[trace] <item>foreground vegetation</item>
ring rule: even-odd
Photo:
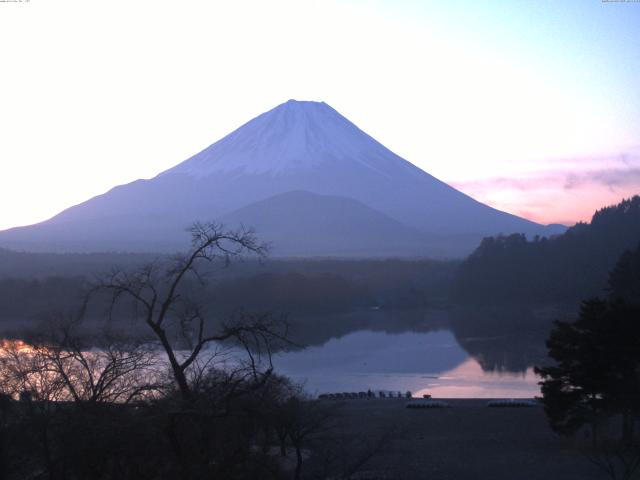
[[[229,231],[216,224],[195,224],[192,230],[192,247],[185,254],[141,264],[126,270],[115,269],[94,281],[77,312],[48,319],[24,341],[4,341],[0,353],[1,422],[0,427],[0,478],[46,478],[51,480],[102,479],[304,478],[321,471],[326,475],[345,477],[355,471],[360,460],[338,448],[332,427],[333,409],[308,398],[301,388],[274,373],[270,358],[273,350],[287,346],[287,322],[270,314],[239,313],[220,322],[206,309],[207,273],[201,266],[228,262],[244,254],[264,255],[264,248],[249,231]],[[84,321],[94,302],[108,307],[103,329],[88,328]],[[148,336],[132,335],[130,329],[116,330],[110,320],[122,316],[147,332]]]
[[[633,479],[640,470],[640,440],[636,432],[636,425],[640,416],[640,294],[640,272],[637,268],[640,261],[640,246],[624,253],[610,274],[608,298],[591,298],[582,302],[577,320],[572,322],[557,321],[547,342],[553,364],[535,369],[542,378],[541,382],[544,406],[552,429],[561,434],[571,436],[583,432],[592,440],[587,456],[613,479]]]

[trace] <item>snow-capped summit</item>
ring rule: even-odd
[[[395,155],[327,104],[323,102],[290,100],[258,116],[199,153],[164,173],[185,173],[198,177],[204,177],[221,172],[280,175],[292,174],[303,169],[313,168],[327,162],[354,162],[383,174],[387,174],[395,168],[401,167],[404,161]]]
[[[183,230],[194,221],[223,220],[230,224],[256,225],[261,240],[273,241],[273,255],[424,256],[459,256],[470,252],[483,236],[501,233],[549,234],[553,232],[542,226],[482,204],[435,178],[392,152],[361,130],[326,103],[289,100],[252,120],[189,159],[149,180],[140,180],[118,187],[62,212],[47,222],[0,232],[0,247],[42,251],[163,251],[184,248],[188,241]]]

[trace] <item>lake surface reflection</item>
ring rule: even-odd
[[[488,370],[461,346],[452,330],[440,329],[432,331],[407,331],[399,333],[390,333],[382,331],[360,330],[349,333],[338,338],[332,338],[322,345],[311,346],[303,350],[282,353],[273,360],[278,371],[305,385],[308,392],[312,394],[374,390],[410,391],[416,396],[427,394],[443,398],[529,398],[540,394],[538,379],[530,367],[517,372],[496,368]]]
[[[411,309],[363,309],[340,313],[291,316],[291,340],[298,346],[293,350],[277,353],[273,360],[276,371],[304,384],[309,394],[368,391],[411,391],[415,397],[427,394],[442,398],[529,398],[540,395],[539,380],[533,371],[533,366],[548,363],[545,344],[553,319],[571,319],[572,306],[543,305],[539,306],[448,307]],[[19,333],[6,338],[23,338]]]

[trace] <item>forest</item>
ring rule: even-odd
[[[443,304],[447,299],[449,286],[458,262],[423,260],[394,260],[266,259],[262,261],[246,259],[227,266],[214,266],[207,273],[211,280],[204,295],[210,308],[221,315],[228,315],[240,306],[247,310],[269,310],[294,315],[302,315],[346,312],[362,308],[411,308]],[[32,254],[3,251],[1,255],[7,260],[0,265],[0,319],[6,330],[41,321],[49,314],[67,312],[76,308],[94,278],[114,268],[131,269],[153,259],[170,258],[166,256],[112,254],[97,255],[69,254]]]
[[[530,240],[521,234],[485,238],[476,250],[462,262],[453,282],[451,293],[451,301],[470,304],[521,303],[529,304],[560,303],[574,304],[587,297],[602,294],[607,287],[608,275],[622,253],[637,246],[640,241],[640,196],[634,196],[615,205],[600,209],[594,214],[590,223],[579,223],[568,229],[566,233],[548,238],[537,237]]]

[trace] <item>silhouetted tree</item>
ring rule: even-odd
[[[631,304],[640,304],[640,243],[635,249],[625,251],[611,272],[609,277],[610,297],[614,300],[619,299]]]
[[[131,272],[116,270],[98,283],[91,293],[107,291],[110,295],[112,308],[119,301],[126,299],[133,303],[135,317],[145,323],[158,341],[167,357],[173,377],[183,399],[192,400],[193,392],[189,380],[189,368],[197,366],[197,361],[204,348],[211,343],[232,341],[244,347],[251,363],[255,368],[254,353],[270,355],[273,343],[284,340],[286,333],[286,325],[268,315],[237,315],[228,321],[215,323],[194,290],[206,283],[203,265],[220,259],[226,265],[233,259],[247,253],[264,257],[267,246],[259,243],[251,230],[229,231],[219,224],[211,223],[206,224],[196,223],[190,230],[192,237],[192,248],[185,254],[177,255],[169,262],[151,262]],[[179,344],[174,339],[171,333],[178,333]],[[264,374],[271,373],[270,367]]]
[[[557,322],[548,340],[549,356],[556,361],[555,365],[536,369],[543,379],[541,383],[545,408],[553,429],[562,433],[572,433],[586,423],[593,423],[606,416],[621,415],[623,419],[623,439],[626,444],[633,442],[633,428],[636,416],[640,411],[640,309],[632,306],[595,299],[583,302],[577,322]]]
[[[590,299],[582,303],[578,318],[575,322],[556,322],[547,342],[550,357],[556,361],[554,365],[536,368],[536,372],[542,377],[541,387],[546,414],[553,429],[561,434],[572,434],[588,423],[592,427],[593,449],[587,456],[597,465],[604,469],[611,478],[631,478],[640,466],[640,444],[634,435],[635,425],[640,412],[640,302],[634,291],[637,279],[632,267],[636,261],[633,253],[624,253],[610,275],[612,300]],[[617,441],[609,439],[606,434],[614,418],[621,418],[622,431]]]

